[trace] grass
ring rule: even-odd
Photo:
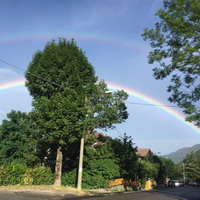
[[[58,187],[51,185],[37,185],[33,186],[29,185],[26,186],[22,185],[15,185],[13,186],[0,186],[0,190],[21,191],[37,191],[46,192],[50,191],[53,192],[57,192],[70,193],[78,195],[90,196],[91,195],[104,193],[113,192],[113,191],[105,189],[94,189],[86,190],[88,189],[79,190],[76,188],[68,186],[62,186]]]
[[[27,186],[16,185],[12,186],[0,186],[0,190],[15,190],[28,191],[32,191],[30,190],[34,191],[37,190],[41,191],[48,190],[60,192],[74,193],[77,194],[87,194],[87,191],[82,190],[82,191],[72,187],[66,186],[65,188],[64,186],[56,187],[52,185],[45,185]]]

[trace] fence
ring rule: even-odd
[[[126,187],[127,186],[140,189],[141,187],[141,183],[138,181],[136,181],[126,180],[122,178],[119,178],[111,181],[109,181],[108,185],[109,187],[122,186]],[[152,180],[148,180],[147,182],[146,180],[145,188],[143,189],[148,190],[149,190],[153,189],[156,185],[156,181]]]

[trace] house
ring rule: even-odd
[[[137,148],[136,155],[141,159],[142,159],[148,156],[152,156],[153,155],[153,151],[152,153],[151,149],[147,148]]]

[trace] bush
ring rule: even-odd
[[[70,186],[75,187],[76,185],[77,175],[77,171],[76,169],[72,170],[74,171],[68,172],[63,173],[62,178],[62,184],[65,186]]]
[[[54,181],[54,175],[51,171],[51,169],[46,167],[37,166],[35,167],[27,170],[23,177],[23,184],[28,185],[52,185]]]
[[[101,159],[97,160],[92,160],[88,163],[86,168],[84,172],[83,173],[83,188],[91,189],[92,188],[96,189],[99,188],[103,188],[107,187],[108,181],[120,176],[119,167],[115,162],[113,159]]]
[[[107,187],[107,183],[108,181],[102,176],[97,174],[91,175],[87,172],[83,173],[83,176],[82,187],[86,189],[94,189],[103,188]]]
[[[5,168],[2,164],[2,166],[0,166],[0,185],[4,185],[4,184],[6,177],[6,173]]]
[[[2,166],[0,168],[0,185],[13,185],[22,184],[23,182],[23,176],[28,168],[27,167],[27,166],[16,162],[12,162],[10,165]]]
[[[49,185],[53,184],[54,180],[54,175],[49,168],[45,167],[38,166],[30,169],[25,165],[16,162],[12,162],[10,165],[0,166],[0,185],[18,185],[16,184],[25,185]]]

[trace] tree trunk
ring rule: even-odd
[[[62,170],[62,166],[63,154],[61,150],[61,146],[59,146],[57,150],[56,164],[55,167],[55,179],[54,186],[61,186],[61,180]]]

